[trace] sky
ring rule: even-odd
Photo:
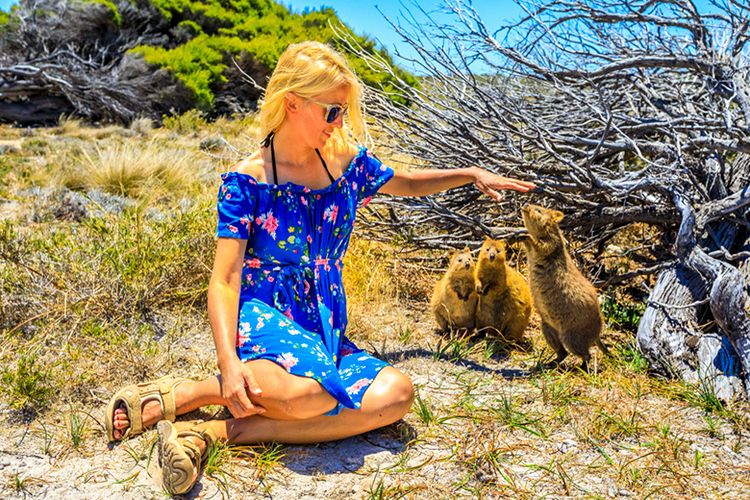
[[[331,7],[338,13],[339,17],[357,33],[361,35],[366,35],[378,42],[391,53],[394,48],[404,49],[405,45],[401,41],[400,37],[387,22],[383,15],[392,20],[398,19],[400,12],[404,12],[404,5],[414,10],[412,6],[414,2],[407,0],[377,0],[373,1],[327,0],[318,1],[312,0],[285,0],[284,4],[290,6],[295,12],[299,12],[306,8],[319,8],[323,6]],[[500,26],[505,20],[517,18],[522,11],[512,0],[474,0],[472,4],[489,28]],[[435,12],[439,17],[439,12],[442,2],[438,0],[421,0],[416,3],[427,12]]]
[[[326,6],[333,8],[342,20],[352,28],[357,34],[369,36],[393,54],[395,48],[406,54],[411,54],[408,45],[402,42],[399,36],[384,18],[382,14],[395,21],[404,11],[404,5],[409,6],[416,3],[426,11],[435,12],[440,10],[441,0],[284,0],[280,1],[296,12]],[[513,0],[473,0],[472,5],[479,13],[489,29],[497,28],[506,22],[517,18],[523,13]],[[18,0],[0,0],[0,9],[7,11]],[[694,0],[700,10],[707,8],[708,0]]]

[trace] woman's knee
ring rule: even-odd
[[[284,406],[289,417],[295,419],[306,419],[321,415],[333,409],[338,404],[337,400],[330,395],[321,384],[313,379],[300,377],[297,381],[296,387],[284,400]]]
[[[415,394],[413,385],[410,379],[400,371],[392,367],[385,367],[378,375],[364,397],[370,399],[367,402],[372,409],[381,413],[385,411],[395,416],[397,420],[404,416],[409,410],[414,400]]]

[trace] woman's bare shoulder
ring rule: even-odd
[[[344,172],[351,163],[359,152],[359,148],[352,144],[349,144],[344,147],[337,151],[336,151],[334,156],[336,165],[340,166],[340,172]]]
[[[229,171],[234,171],[240,173],[250,175],[259,182],[266,182],[266,178],[264,164],[264,157],[260,148],[250,155],[242,159],[230,167]]]

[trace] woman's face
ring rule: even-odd
[[[335,129],[343,126],[343,113],[339,113],[338,117],[331,123],[326,122],[327,109],[320,104],[326,104],[343,106],[348,102],[349,86],[344,85],[314,96],[310,99],[298,98],[299,105],[298,112],[292,114],[297,123],[297,128],[303,136],[299,138],[306,142],[310,147],[322,149]]]

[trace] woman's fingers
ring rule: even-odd
[[[501,181],[497,181],[490,186],[496,189],[510,189],[515,190],[521,192],[527,192],[537,187],[533,183],[516,179],[505,178],[501,178]]]
[[[497,191],[491,188],[487,187],[483,187],[479,189],[483,192],[483,193],[488,195],[489,196],[494,200],[498,202],[502,201],[503,198],[501,194]]]
[[[250,393],[254,396],[258,397],[262,395],[262,391],[256,380],[251,368],[247,365],[243,365],[243,376],[245,381],[245,385]]]
[[[251,410],[253,409],[253,405],[244,387],[240,388],[235,394],[235,400],[245,414],[250,414]]]
[[[497,201],[501,201],[502,197],[496,190],[503,190],[510,189],[524,193],[532,190],[537,187],[534,183],[513,178],[508,178],[497,175],[490,172],[483,172],[477,180],[476,184],[479,189],[490,196]]]
[[[265,408],[253,403],[249,396],[247,387],[244,386],[240,389],[239,389],[226,398],[228,407],[233,417],[238,418],[246,417],[252,415],[265,413]]]
[[[534,183],[518,179],[508,179],[515,185],[514,189],[526,192],[533,189],[537,187]]]

